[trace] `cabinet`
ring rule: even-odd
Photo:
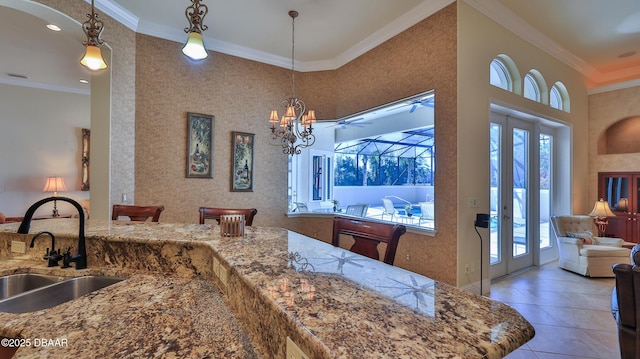
[[[607,227],[607,236],[622,238],[629,242],[640,243],[640,200],[640,172],[605,172],[599,173],[598,180],[598,196],[608,201],[611,210],[615,213],[615,217],[609,217],[609,223]]]

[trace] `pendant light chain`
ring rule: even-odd
[[[292,98],[295,98],[295,77],[294,66],[295,44],[295,19],[298,15],[298,13],[294,11],[292,15],[290,11],[290,13],[292,20],[292,53],[291,57],[292,61],[291,65],[292,73]]]

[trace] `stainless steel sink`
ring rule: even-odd
[[[25,273],[23,274],[16,274],[0,277],[0,300],[25,292],[61,281],[65,279],[64,277],[38,274]]]
[[[0,301],[0,312],[15,313],[23,313],[36,311],[52,307],[77,298],[89,293],[124,280],[119,278],[100,276],[86,276],[68,279],[4,299]]]

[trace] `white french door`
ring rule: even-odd
[[[491,278],[497,278],[534,265],[534,254],[540,247],[532,238],[538,238],[538,200],[532,195],[538,192],[539,184],[536,180],[538,175],[538,138],[535,123],[492,112],[490,128],[491,144],[491,197],[492,209],[490,225],[490,234]]]

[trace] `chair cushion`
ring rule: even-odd
[[[593,239],[593,235],[591,231],[573,232],[567,231],[567,237],[574,238],[578,238],[582,240],[583,244],[589,245],[592,244],[597,244],[597,242]]]
[[[587,257],[625,257],[629,255],[629,249],[619,247],[615,247],[598,245],[585,245],[580,250],[580,255]]]

